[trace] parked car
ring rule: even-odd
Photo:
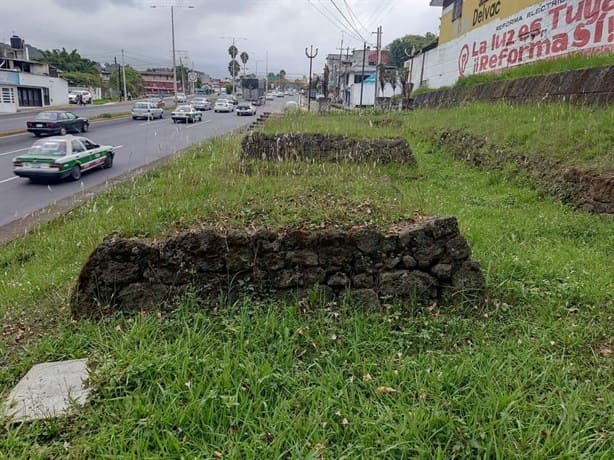
[[[84,104],[91,104],[92,100],[92,96],[90,92],[85,90],[75,90],[70,92],[69,91],[68,100],[69,98],[69,103],[75,104],[79,103],[78,102],[79,95],[81,98],[81,102]]]
[[[237,104],[236,110],[237,116],[247,115],[251,116],[256,114],[256,108],[249,102],[241,102]]]
[[[208,99],[204,97],[194,97],[191,102],[195,109],[197,110],[204,111],[211,110],[212,106]]]
[[[162,119],[164,116],[164,110],[155,103],[153,102],[146,101],[144,102],[136,102],[133,106],[131,111],[131,115],[133,120],[140,119],[149,119],[149,120],[157,118]]]
[[[172,112],[171,117],[174,123],[177,123],[178,121],[182,121],[186,123],[192,123],[196,121],[202,121],[202,113],[194,108],[192,105],[180,105]]]
[[[223,99],[218,99],[215,104],[214,107],[214,112],[218,113],[219,112],[233,112],[234,110],[234,106],[230,101]]]
[[[87,138],[68,135],[51,137],[35,141],[26,153],[13,159],[13,171],[17,176],[29,178],[33,182],[45,179],[49,180],[53,179],[57,180],[69,177],[73,180],[78,180],[83,172],[97,168],[112,168],[114,156],[114,147],[106,145],[100,145]]]
[[[32,133],[38,137],[44,135],[55,134],[64,135],[70,132],[87,132],[89,128],[89,119],[78,116],[71,112],[59,111],[46,111],[38,113],[32,120],[26,122],[27,131]]]
[[[177,93],[176,96],[176,102],[179,103],[185,103],[187,100],[186,95],[183,93]]]

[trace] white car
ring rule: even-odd
[[[249,102],[240,102],[236,107],[236,112],[237,116],[246,115],[247,115],[251,116],[256,114],[256,108]]]
[[[202,112],[197,110],[191,105],[180,105],[171,113],[171,117],[174,123],[181,121],[185,123],[193,123],[197,121],[202,121],[203,116]]]
[[[211,110],[212,106],[208,99],[204,97],[196,97],[191,100],[191,102],[195,109],[203,111]]]
[[[232,102],[225,100],[220,100],[218,99],[215,104],[214,107],[214,112],[218,113],[219,112],[233,112],[234,110],[234,104],[232,104]]]
[[[78,102],[78,98],[80,95],[81,99],[82,104],[90,104],[92,101],[92,96],[90,92],[89,91],[81,90],[75,90],[70,92],[68,96],[69,102],[69,103],[73,104],[77,104]]]
[[[177,93],[176,98],[176,102],[179,103],[185,103],[187,100],[186,95],[183,93]]]

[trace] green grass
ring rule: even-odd
[[[460,78],[454,85],[436,88],[420,87],[415,89],[411,94],[415,96],[422,94],[443,90],[467,88],[497,81],[504,81],[517,79],[527,77],[532,77],[552,74],[562,72],[614,65],[614,54],[596,55],[583,55],[579,54],[553,59],[546,59],[531,63],[518,66],[499,72],[488,72],[476,74]]]
[[[460,79],[455,83],[454,88],[464,88],[494,81],[509,80],[526,77],[545,75],[562,72],[614,65],[614,54],[596,55],[585,55],[577,54],[555,59],[547,59],[525,65],[517,66],[503,72],[495,73],[496,72],[478,74],[465,77]]]
[[[372,138],[413,134],[422,139],[431,139],[439,133],[449,128],[462,129],[484,138],[490,143],[497,145],[513,154],[539,155],[565,167],[577,167],[581,169],[604,170],[614,169],[614,132],[611,128],[614,124],[614,106],[582,107],[565,104],[516,105],[505,103],[474,103],[451,109],[424,109],[401,114],[389,114],[381,112],[366,111],[358,113],[336,113],[334,117],[321,117],[306,123],[305,115],[300,113],[289,114],[284,120],[271,120],[265,127],[266,132],[273,133],[287,128],[296,131],[309,131]]]
[[[101,105],[105,104],[109,102],[119,102],[120,100],[119,98],[115,97],[104,97],[97,99],[93,100],[93,104],[96,105]]]
[[[5,427],[0,432],[0,455],[9,458],[283,458],[608,458],[614,448],[614,399],[612,389],[612,360],[604,350],[612,345],[614,226],[611,216],[578,213],[541,196],[519,176],[511,179],[501,171],[482,171],[463,165],[425,142],[429,124],[470,125],[469,107],[457,115],[422,111],[407,115],[377,114],[314,116],[293,114],[267,124],[266,131],[304,130],[376,137],[407,136],[419,163],[419,167],[288,163],[243,165],[238,159],[240,137],[232,136],[208,141],[177,158],[170,166],[130,180],[77,209],[0,248],[0,309],[3,337],[0,347],[0,396],[4,397],[12,386],[35,362],[82,357],[91,359],[93,401],[71,418]],[[358,312],[352,305],[323,304],[313,295],[306,304],[244,302],[215,309],[187,296],[173,315],[116,316],[100,323],[71,322],[66,298],[87,255],[109,233],[153,237],[204,224],[243,226],[259,224],[313,226],[370,222],[380,227],[417,214],[455,215],[486,275],[489,295],[486,305],[418,310],[406,304],[388,305],[385,313]],[[589,122],[599,124],[607,112],[596,112]],[[513,110],[507,124],[514,130]]]

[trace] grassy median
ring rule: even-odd
[[[9,458],[102,457],[165,458],[491,458],[607,458],[613,449],[612,347],[614,224],[611,216],[580,213],[541,195],[525,177],[494,170],[484,171],[464,165],[426,141],[432,125],[454,125],[473,130],[471,111],[481,116],[484,109],[467,107],[455,112],[418,111],[410,114],[312,115],[296,114],[268,123],[266,131],[303,130],[373,137],[406,136],[414,151],[419,167],[288,163],[242,165],[238,158],[240,136],[221,137],[190,149],[167,166],[130,180],[67,214],[0,248],[0,310],[2,321],[0,386],[2,398],[34,362],[89,357],[94,394],[90,403],[70,418],[0,428],[0,452]],[[487,304],[445,309],[435,306],[422,310],[401,304],[388,305],[385,314],[361,312],[345,304],[323,303],[313,296],[300,305],[242,302],[214,310],[187,296],[174,314],[117,316],[99,323],[71,322],[66,301],[80,269],[92,249],[109,233],[154,238],[198,225],[258,225],[318,227],[327,224],[372,223],[381,227],[418,215],[455,215],[487,277]],[[492,108],[501,120],[499,134],[504,141],[520,131],[526,145],[542,145],[555,156],[569,150],[567,138],[553,134],[553,125],[572,130],[578,146],[603,145],[602,153],[577,153],[583,164],[609,165],[613,139],[594,130],[612,118],[612,111],[597,112],[568,124],[549,121],[560,109],[559,105],[531,109],[543,116],[530,127],[515,130],[517,111]],[[486,115],[476,126],[495,122]]]

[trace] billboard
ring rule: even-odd
[[[458,55],[458,76],[500,70],[509,67],[548,58],[557,57],[572,53],[601,54],[614,51],[614,0],[548,0],[529,7],[509,17],[493,21],[459,40],[460,49]]]
[[[425,53],[414,62],[414,67],[424,65],[420,80],[432,88],[454,84],[461,77],[485,72],[502,71],[508,68],[544,59],[561,57],[571,54],[605,54],[614,52],[614,0],[547,0],[536,2],[507,16],[497,15],[488,18],[487,23],[475,28],[453,40],[439,45],[436,49]],[[494,5],[493,0],[476,0],[478,6]]]

